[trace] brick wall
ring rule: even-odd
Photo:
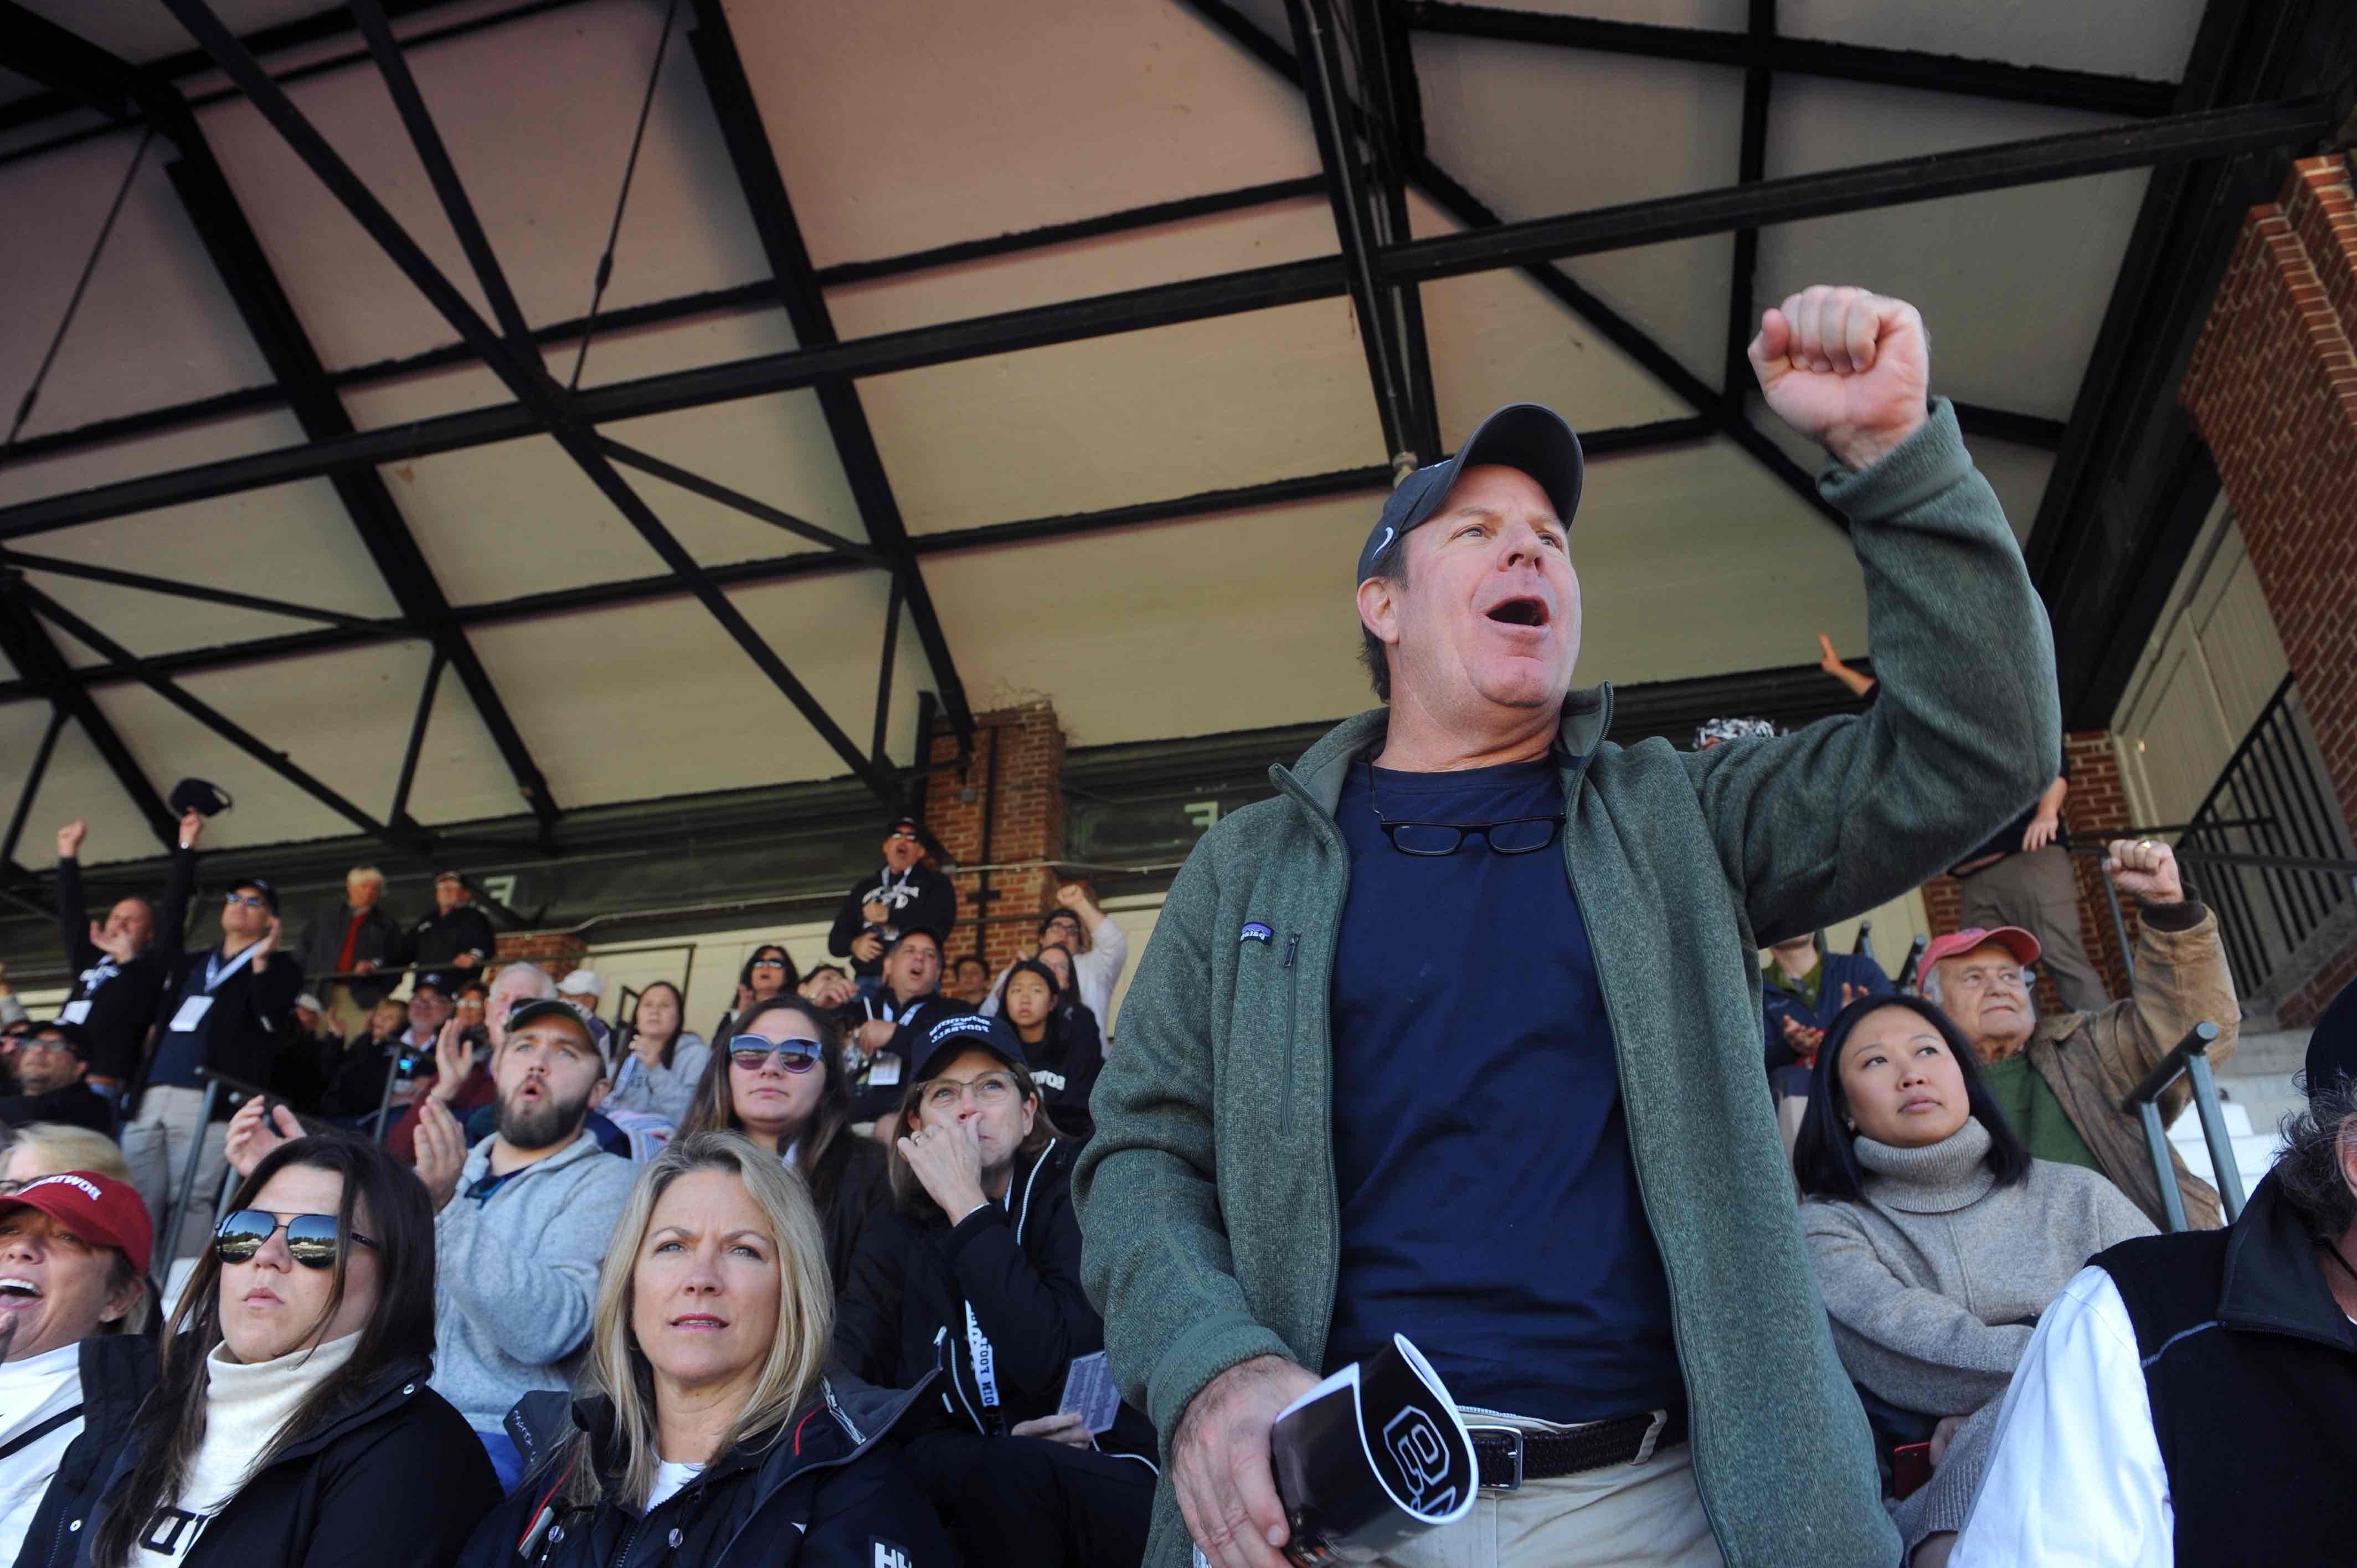
[[[2346,154],[2299,161],[2276,201],[2251,209],[2180,389],[2180,398],[2214,458],[2346,820],[2357,822],[2357,195]],[[2357,969],[2355,945],[2280,1004],[2277,1015],[2287,1026],[2303,1025]]]
[[[1066,743],[1052,707],[1045,701],[975,715],[976,732],[972,757],[961,768],[954,736],[935,737],[926,796],[926,824],[953,861],[967,865],[997,864],[1053,857],[1062,852],[1063,815],[1060,774]],[[1044,868],[987,874],[962,873],[952,878],[958,893],[960,924],[948,939],[948,958],[979,950],[995,972],[1031,940],[1037,918],[1051,906],[1057,876]],[[976,916],[989,917],[977,949]],[[985,850],[985,808],[989,808],[989,834]]]
[[[588,945],[583,937],[567,933],[514,932],[498,936],[495,952],[495,965],[528,960],[547,972],[554,979],[560,979],[583,963]]]
[[[2063,820],[2081,843],[2092,843],[2100,831],[2132,825],[2115,749],[2109,731],[2093,730],[2065,734],[2064,742],[2072,785],[2063,808]],[[2073,868],[2079,881],[2081,934],[2090,956],[2115,996],[2126,994],[2126,975],[2103,887],[2099,860],[2093,856],[2073,855]],[[1942,875],[1924,885],[1921,889],[1932,934],[1950,933],[1961,928],[1961,889],[1955,879]],[[2060,1004],[2050,982],[2040,981],[2038,1004],[2043,1011],[2059,1011]],[[2131,943],[2138,929],[2133,899],[2122,904]]]

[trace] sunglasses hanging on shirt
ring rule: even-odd
[[[1565,813],[1506,819],[1489,822],[1448,822],[1387,820],[1376,800],[1373,766],[1369,764],[1369,802],[1381,830],[1397,852],[1415,857],[1440,858],[1455,854],[1469,835],[1482,837],[1492,853],[1503,855],[1529,854],[1548,848],[1568,819]]]

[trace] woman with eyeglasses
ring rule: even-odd
[[[799,972],[783,945],[770,943],[758,947],[743,965],[733,1006],[722,1015],[711,1038],[725,1041],[737,1032],[746,1012],[756,1004],[791,992],[799,981]]]
[[[853,1102],[837,1031],[825,1012],[798,997],[781,994],[754,1004],[704,1070],[681,1132],[739,1132],[796,1170],[808,1185],[820,1217],[830,1278],[838,1283],[845,1277],[865,1230],[890,1201],[884,1152],[850,1131]]]
[[[1011,966],[997,993],[997,1015],[1008,1021],[1021,1043],[1029,1069],[1057,1127],[1079,1148],[1092,1133],[1088,1099],[1104,1058],[1102,1041],[1088,1009],[1065,1003],[1055,971],[1040,960],[1022,960]],[[1059,949],[1048,949],[1067,961],[1071,960]]]
[[[700,1035],[683,1031],[683,997],[675,985],[658,980],[640,992],[631,1018],[629,1048],[617,1067],[613,1086],[602,1107],[609,1116],[618,1110],[655,1116],[676,1126],[685,1125],[712,1049]]]
[[[2097,1171],[2034,1158],[2005,1119],[1963,1034],[1934,1004],[1915,997],[1870,997],[1851,1004],[1830,1023],[1812,1072],[1811,1092],[1795,1148],[1803,1227],[1842,1364],[1859,1388],[1895,1495],[1891,1509],[1913,1568],[1943,1564],[1978,1488],[2003,1396],[2040,1316],[2091,1255],[2154,1229],[2140,1209]]]
[[[939,1372],[947,1388],[910,1414],[909,1457],[969,1565],[1135,1564],[1144,1552],[1155,1480],[1155,1432],[1139,1412],[1117,1405],[1102,1431],[1063,1401],[1075,1361],[1103,1352],[1103,1325],[1081,1287],[1081,1233],[1069,1187],[1073,1154],[1045,1109],[1021,1041],[1006,1020],[963,1015],[939,1020],[925,1035],[899,1113],[890,1168],[896,1209],[868,1229],[839,1300],[834,1348],[837,1364],[874,1384],[911,1389]]]
[[[928,1391],[890,1391],[834,1383],[823,1374],[833,1308],[817,1218],[805,1187],[745,1135],[705,1132],[673,1140],[640,1174],[606,1252],[592,1317],[589,1386],[577,1396],[556,1391],[527,1394],[507,1419],[536,1462],[503,1506],[480,1524],[462,1560],[468,1568],[709,1568],[794,1565],[808,1568],[947,1568],[957,1561],[896,1446],[885,1440]]]
[[[454,1563],[475,1522],[499,1500],[496,1480],[480,1445],[456,1410],[427,1386],[434,1344],[435,1217],[422,1185],[384,1151],[354,1138],[298,1138],[272,1150],[240,1185],[164,1332],[159,1384],[120,1439],[94,1519],[78,1531],[77,1568],[162,1568],[166,1564],[332,1563],[406,1568]]]

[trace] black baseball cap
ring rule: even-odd
[[[225,891],[232,893],[241,888],[252,888],[261,895],[269,912],[275,917],[280,911],[280,899],[278,892],[271,883],[258,876],[243,876],[232,879],[226,885]]]
[[[887,943],[879,954],[879,961],[888,957],[911,937],[921,936],[931,939],[939,951],[946,948],[942,933],[929,927],[917,927],[900,931]]]
[[[2305,1092],[2311,1097],[2330,1088],[2337,1078],[2345,1077],[2357,1081],[2357,980],[2343,987],[2316,1019],[2305,1058]]]
[[[923,830],[918,820],[910,816],[903,815],[893,819],[886,824],[888,833],[896,832],[904,828],[921,837]]]
[[[60,1019],[35,1022],[27,1032],[28,1036],[54,1035],[70,1047],[77,1056],[87,1059],[89,1053],[89,1036],[83,1026]]]
[[[585,1039],[594,1047],[595,1037],[582,1014],[568,1002],[554,998],[535,998],[518,1004],[509,1015],[505,1026],[509,1034],[543,1019],[559,1017],[568,1020],[580,1030]]]
[[[937,1066],[966,1049],[985,1049],[1008,1065],[1028,1067],[1021,1042],[1010,1023],[1003,1017],[990,1017],[976,1014],[963,1014],[940,1019],[928,1029],[917,1054],[911,1082],[922,1082],[931,1078]]]
[[[1578,439],[1567,423],[1554,411],[1535,403],[1514,403],[1500,408],[1485,418],[1453,457],[1415,470],[1391,492],[1360,553],[1352,587],[1374,575],[1383,553],[1437,510],[1462,467],[1498,464],[1527,473],[1546,493],[1559,521],[1568,529],[1577,508],[1584,482],[1584,460]]]

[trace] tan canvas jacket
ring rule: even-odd
[[[2214,1069],[2231,1058],[2237,1041],[2240,1010],[2213,913],[2191,899],[2179,906],[2146,906],[2136,950],[2134,995],[2101,1012],[2060,1015],[2040,1020],[2026,1048],[2032,1067],[2046,1080],[2110,1179],[2159,1227],[2166,1224],[2159,1188],[2139,1119],[2121,1109],[2126,1097],[2198,1022],[2212,1022],[2220,1033],[2208,1056]],[[2220,1201],[2212,1187],[2190,1173],[2172,1147],[2169,1156],[2190,1229],[2214,1229],[2224,1223]],[[2164,1124],[2172,1123],[2191,1101],[2190,1081],[2181,1075],[2158,1101]]]

